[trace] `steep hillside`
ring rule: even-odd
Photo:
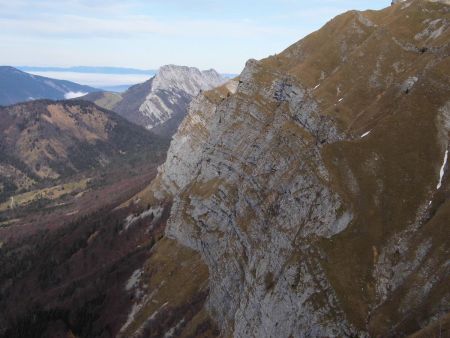
[[[450,306],[450,254],[449,250],[450,188],[448,156],[450,134],[450,8],[443,1],[408,0],[380,11],[348,12],[330,21],[327,25],[277,55],[260,61],[250,60],[239,78],[196,97],[173,139],[166,159],[152,183],[143,191],[127,201],[78,220],[55,231],[43,231],[25,240],[0,243],[0,336],[11,337],[59,336],[82,337],[435,337],[448,335]]]
[[[21,191],[26,191],[40,183],[54,181],[94,168],[101,169],[114,162],[142,158],[161,157],[166,148],[166,142],[143,128],[131,123],[111,112],[84,101],[33,101],[12,106],[0,108],[0,192],[3,200],[9,196]]]
[[[40,99],[51,99],[55,100],[66,99],[84,95],[93,92],[100,90],[87,86],[80,85],[69,81],[51,79],[26,73],[12,67],[0,66],[0,105],[6,106],[22,102]]]
[[[396,4],[381,11],[348,12],[334,19],[321,29],[295,44],[280,54],[261,61],[249,60],[236,88],[224,87],[203,94],[192,102],[189,113],[172,141],[167,160],[153,184],[140,197],[143,203],[158,205],[165,199],[174,200],[165,235],[199,252],[209,269],[209,297],[205,308],[217,323],[223,337],[301,337],[368,336],[397,337],[439,326],[436,322],[450,311],[449,255],[450,183],[447,164],[450,136],[450,9],[444,2],[412,0]],[[134,309],[135,327],[147,326],[163,309],[152,310],[150,298],[142,297]]]
[[[184,67],[180,66],[168,65],[160,68],[157,75],[146,82],[129,88],[126,92],[121,94],[105,92],[86,95],[83,99],[94,102],[98,105],[116,112],[127,119],[135,123],[143,126],[161,135],[170,137],[176,130],[187,112],[187,108],[191,100],[202,90],[209,90],[222,84],[226,81],[216,71],[210,70],[202,72],[195,68]]]

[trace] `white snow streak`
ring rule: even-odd
[[[128,280],[126,284],[125,289],[127,291],[129,291],[137,286],[143,273],[144,272],[140,269],[138,269],[134,271],[132,275]]]
[[[147,217],[152,215],[153,213],[153,220],[159,219],[161,216],[164,208],[156,207],[155,208],[151,208],[147,210],[136,216],[132,214],[128,216],[125,220],[126,221],[124,227],[120,233],[127,230],[139,220]]]
[[[439,182],[437,186],[438,191],[440,189],[442,185],[442,181],[445,171],[445,167],[447,163],[448,157],[448,150],[446,150],[444,158],[443,164],[440,171],[440,177]]]
[[[367,132],[361,135],[361,138],[363,138],[367,136],[372,132],[370,131]]]

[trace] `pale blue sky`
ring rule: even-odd
[[[258,59],[281,51],[307,34],[319,28],[335,15],[350,9],[378,9],[390,5],[390,0],[330,0],[314,1],[292,0],[252,0],[246,1],[190,0],[0,0],[0,65],[61,66],[115,66],[153,69],[168,63],[195,66],[203,69],[214,68],[222,72],[239,73],[248,58]]]

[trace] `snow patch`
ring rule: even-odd
[[[361,138],[363,138],[367,136],[372,132],[370,131],[367,132],[361,135]]]
[[[151,208],[147,210],[136,216],[134,215],[130,215],[125,219],[125,223],[124,228],[121,232],[122,234],[122,232],[127,230],[138,221],[147,217],[153,215],[153,220],[156,220],[160,218],[162,214],[164,208],[158,207],[155,208]]]
[[[320,84],[316,85],[313,89],[314,90],[318,88],[319,88]]]
[[[127,291],[129,291],[137,286],[143,273],[144,272],[140,269],[136,269],[128,280],[126,284],[125,289]]]
[[[401,86],[401,90],[405,93],[409,93],[412,89],[418,80],[418,77],[414,76],[412,76],[405,80],[405,81]]]
[[[140,304],[134,303],[130,312],[128,315],[127,320],[120,330],[121,333],[125,331],[128,327],[134,320],[136,315],[141,309],[143,306],[143,304]]]
[[[448,150],[446,150],[444,158],[443,164],[440,171],[440,177],[439,182],[437,186],[437,190],[439,190],[441,188],[442,184],[442,180],[445,172],[445,168],[448,160]]]
[[[88,94],[87,92],[71,92],[73,91],[66,93],[64,96],[65,99],[72,99],[84,96]]]
[[[183,317],[175,326],[171,328],[165,333],[164,338],[169,338],[174,337],[175,332],[184,324],[185,320]]]

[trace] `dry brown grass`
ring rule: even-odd
[[[174,241],[163,237],[155,246],[152,251],[152,255],[146,263],[142,282],[147,285],[147,294],[152,294],[151,298],[147,300],[142,308],[136,315],[134,320],[122,336],[126,337],[140,329],[143,329],[150,318],[170,309],[176,309],[193,301],[196,295],[207,290],[208,286],[208,269],[201,259],[198,253],[181,245]],[[200,324],[206,315],[203,313],[193,317],[192,323],[187,323],[186,330],[190,331],[194,330],[196,323]]]

